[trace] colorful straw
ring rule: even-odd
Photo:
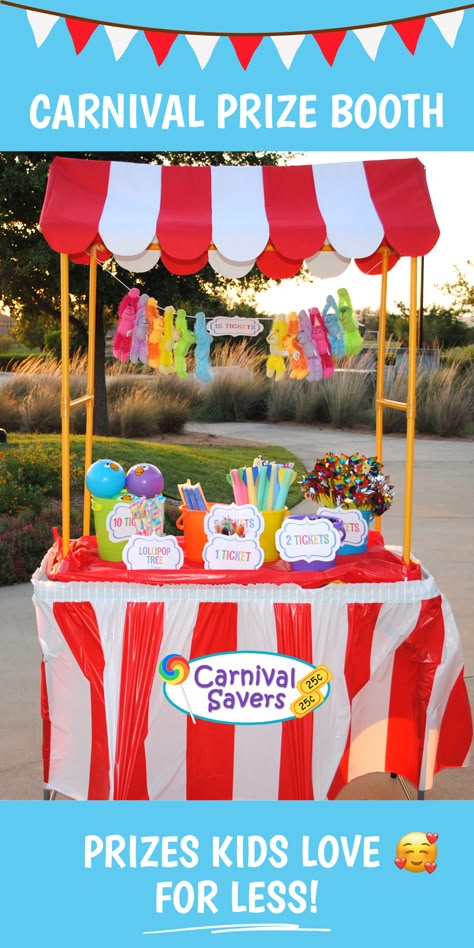
[[[296,477],[296,473],[290,464],[285,465],[274,462],[266,462],[260,457],[256,457],[251,467],[230,470],[228,479],[233,489],[235,503],[239,505],[252,504],[262,511],[281,510],[285,507],[289,490]]]
[[[189,478],[185,484],[178,484],[178,489],[183,504],[188,507],[189,510],[198,511],[207,511],[207,505],[205,497],[201,487],[200,483],[192,485]]]

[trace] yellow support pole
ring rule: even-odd
[[[405,498],[403,547],[403,557],[406,564],[410,563],[413,499],[414,463],[416,408],[416,379],[417,357],[417,317],[418,313],[417,300],[417,268],[418,262],[417,258],[411,258],[410,269],[410,302],[408,352],[407,410],[406,453]]]
[[[97,265],[96,248],[92,247],[90,254],[89,275],[89,308],[88,315],[89,321],[88,344],[88,357],[86,417],[85,452],[85,474],[89,468],[92,462],[93,432],[94,395],[95,381],[95,352],[96,318],[97,276]],[[83,529],[83,536],[90,536],[91,504],[90,492],[84,484]]]
[[[70,378],[69,355],[69,256],[61,252],[60,260],[61,310],[61,420],[62,442],[62,527],[63,555],[66,556],[69,551],[70,543]]]
[[[382,258],[381,291],[378,338],[378,346],[376,392],[376,457],[381,463],[383,458],[383,433],[385,377],[385,356],[386,334],[387,300],[388,265],[390,251],[387,247],[383,247],[381,252]],[[380,532],[381,517],[376,517],[375,522],[375,529]]]

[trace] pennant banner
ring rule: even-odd
[[[237,35],[184,33],[113,26],[81,18],[63,17],[52,13],[25,10],[38,48],[43,44],[58,21],[64,19],[77,55],[82,52],[97,29],[103,27],[112,47],[115,59],[120,59],[137,33],[142,33],[152,49],[158,66],[163,64],[178,36],[183,35],[194,53],[202,70],[206,67],[219,41],[226,38],[230,41],[242,68],[246,70],[263,39],[270,38],[284,66],[289,69],[304,40],[308,37],[314,40],[327,63],[332,66],[348,33],[354,33],[369,57],[375,61],[383,38],[388,27],[393,27],[409,53],[414,55],[423,30],[428,20],[433,22],[448,45],[453,48],[466,8],[442,13],[358,28],[290,34],[255,34]]]

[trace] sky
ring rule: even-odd
[[[455,265],[467,276],[470,283],[474,283],[474,267],[469,267],[467,261],[474,260],[474,152],[419,152],[415,153],[401,152],[362,153],[358,152],[328,152],[324,153],[307,153],[295,156],[295,163],[319,163],[383,158],[418,157],[426,167],[428,185],[441,234],[436,246],[425,258],[424,291],[424,306],[434,303],[448,305],[453,301],[436,287],[448,282],[456,282]],[[344,286],[348,289],[354,308],[358,310],[367,307],[378,310],[380,299],[380,278],[363,275],[352,261],[344,275],[333,280],[322,280],[314,278],[308,283],[296,279],[283,281],[259,294],[257,304],[260,311],[272,314],[316,306],[321,309],[328,294],[336,296],[337,287]],[[388,275],[388,287],[387,304],[389,311],[396,311],[396,303],[401,300],[409,305],[409,260],[402,258]]]

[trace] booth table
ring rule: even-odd
[[[165,166],[57,157],[52,163],[39,226],[47,243],[60,255],[62,359],[62,551],[57,544],[33,578],[40,640],[43,652],[42,699],[45,787],[79,799],[333,799],[352,778],[371,772],[394,772],[406,778],[422,791],[431,788],[435,771],[465,764],[472,737],[472,722],[463,676],[462,651],[452,613],[433,580],[411,558],[418,318],[418,263],[435,245],[440,235],[422,164],[414,158],[301,166]],[[85,487],[82,540],[70,541],[70,414],[77,405],[86,405],[85,472],[92,462],[97,280],[99,265],[110,259],[132,274],[145,274],[159,263],[175,275],[196,274],[209,264],[222,276],[241,279],[256,265],[265,276],[279,280],[297,276],[303,264],[315,278],[340,277],[353,259],[363,273],[381,275],[375,415],[375,456],[383,461],[383,411],[388,407],[406,414],[405,500],[402,556],[384,549],[380,532],[373,536],[369,550],[326,572],[292,572],[283,564],[249,573],[216,573],[186,566],[175,574],[133,575],[121,564],[100,564],[90,535],[90,494]],[[333,674],[328,701],[301,719],[249,726],[191,719],[166,701],[157,667],[163,657],[175,652],[187,658],[250,650],[285,655],[316,665],[325,664]],[[384,378],[388,274],[402,256],[410,258],[410,286],[407,394],[404,402],[386,398]],[[89,265],[89,324],[87,392],[70,399],[70,262]]]
[[[422,791],[432,788],[434,773],[446,767],[460,767],[466,764],[472,737],[472,721],[463,675],[463,660],[458,631],[450,608],[431,577],[413,562],[408,568],[397,553],[383,549],[378,534],[372,534],[368,553],[339,558],[336,569],[320,573],[291,573],[283,563],[251,573],[216,573],[186,565],[180,572],[135,578],[122,564],[103,564],[94,553],[94,538],[75,542],[66,562],[53,549],[33,578],[42,663],[44,787],[77,799],[333,799],[352,779],[371,772],[399,773]],[[333,674],[330,697],[319,709],[301,719],[250,726],[191,719],[166,700],[157,664],[167,654],[178,653],[188,658],[240,650],[254,650],[294,656],[315,665],[324,663]]]

